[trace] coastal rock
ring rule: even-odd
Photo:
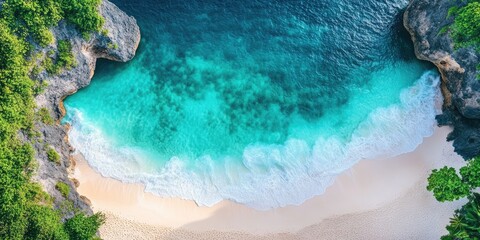
[[[68,126],[61,125],[60,121],[65,112],[62,102],[65,97],[88,85],[93,75],[97,58],[103,58],[116,61],[124,62],[133,58],[140,41],[140,31],[135,19],[127,15],[113,4],[106,0],[103,0],[99,10],[105,19],[104,29],[103,33],[94,33],[87,42],[75,28],[63,21],[53,30],[56,41],[63,39],[69,39],[72,44],[72,51],[76,59],[76,66],[55,76],[49,75],[44,71],[37,81],[47,82],[48,86],[44,92],[35,98],[38,108],[47,108],[56,122],[53,126],[38,122],[34,124],[40,133],[34,144],[38,161],[38,170],[34,180],[40,182],[48,193],[54,197],[56,206],[59,207],[64,199],[55,188],[55,184],[60,181],[68,183],[72,190],[68,198],[73,202],[74,206],[91,213],[88,202],[76,192],[75,183],[68,178],[72,170],[72,160],[70,156],[74,150],[68,143]],[[61,158],[60,165],[49,161],[46,152],[47,148],[52,148],[60,154]],[[56,42],[42,51],[56,50]]]
[[[404,25],[411,35],[415,48],[416,55],[419,59],[432,62],[438,69],[442,78],[442,92],[445,99],[442,115],[437,116],[438,125],[452,125],[454,129],[447,139],[453,142],[456,152],[467,160],[480,154],[480,82],[477,78],[478,73],[477,69],[480,59],[480,55],[473,47],[467,48],[455,49],[453,42],[448,33],[442,33],[442,29],[453,22],[453,18],[448,16],[448,10],[452,7],[456,6],[460,7],[467,4],[461,1],[439,0],[411,0],[404,14]]]

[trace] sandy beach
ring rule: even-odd
[[[76,165],[71,177],[79,180],[78,192],[89,199],[95,212],[100,211],[106,213],[107,221],[100,231],[102,239],[420,239],[424,240],[435,239],[446,233],[445,228],[454,210],[463,204],[462,200],[451,203],[438,203],[426,189],[426,179],[431,170],[445,165],[463,166],[463,159],[453,152],[453,146],[445,140],[450,128],[436,128],[434,135],[426,139],[415,151],[388,159],[375,159],[361,161],[352,168],[339,176],[335,182],[323,195],[315,197],[298,206],[293,206],[265,211],[259,211],[228,201],[224,201],[212,207],[199,207],[192,201],[162,198],[144,192],[141,184],[126,184],[116,180],[103,177],[92,169],[79,153],[75,157]]]

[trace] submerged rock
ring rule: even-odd
[[[39,108],[47,108],[57,123],[53,125],[48,125],[37,121],[36,126],[40,133],[34,144],[36,150],[38,162],[38,170],[34,179],[41,183],[50,195],[54,197],[56,206],[60,206],[64,199],[59,192],[55,190],[55,184],[60,181],[68,183],[72,190],[68,198],[73,202],[75,206],[91,213],[87,200],[76,192],[74,181],[69,180],[69,172],[73,170],[71,155],[74,151],[68,142],[67,127],[58,123],[64,114],[62,102],[65,97],[88,85],[93,75],[97,59],[102,58],[124,62],[133,58],[140,41],[140,31],[135,19],[127,15],[107,0],[103,0],[99,10],[105,19],[104,29],[103,33],[93,33],[88,41],[83,38],[74,27],[62,21],[53,31],[56,40],[68,39],[72,44],[72,51],[75,57],[77,65],[69,70],[65,70],[57,75],[50,75],[43,71],[37,81],[45,81],[48,85],[44,92],[35,99]],[[47,148],[53,148],[60,154],[61,158],[60,164],[49,161],[46,152]],[[42,50],[46,52],[56,48],[56,43]]]
[[[442,92],[445,99],[442,115],[436,116],[440,126],[453,126],[454,130],[449,135],[447,139],[452,142],[456,152],[467,159],[480,155],[480,82],[477,78],[477,69],[480,59],[480,55],[473,47],[456,49],[450,36],[446,33],[442,33],[442,29],[453,22],[453,18],[448,16],[448,12],[451,7],[466,5],[463,1],[440,0],[411,0],[404,14],[404,25],[411,35],[415,48],[416,55],[419,59],[429,61],[436,65],[442,77]]]

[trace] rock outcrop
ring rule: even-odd
[[[36,148],[38,163],[38,171],[34,179],[42,184],[49,194],[56,198],[55,203],[58,207],[64,199],[59,192],[55,190],[55,185],[59,180],[70,184],[72,190],[68,198],[73,201],[75,206],[88,212],[92,212],[84,199],[76,191],[74,180],[69,179],[69,172],[72,168],[70,156],[74,149],[69,145],[67,136],[68,126],[58,124],[64,113],[62,102],[65,97],[88,85],[93,75],[97,59],[102,58],[124,62],[133,58],[140,41],[140,31],[135,19],[128,16],[113,4],[106,0],[103,0],[99,10],[105,19],[103,28],[107,30],[102,33],[94,33],[87,42],[71,25],[67,25],[64,20],[53,30],[56,40],[69,39],[72,44],[72,50],[76,59],[77,65],[70,70],[66,70],[59,75],[51,76],[44,71],[38,80],[47,82],[48,86],[44,92],[35,99],[39,108],[47,108],[57,123],[52,126],[37,122],[36,127],[41,133],[34,146]],[[47,148],[54,148],[61,156],[61,163],[57,164],[49,161],[46,154]],[[42,51],[56,49],[55,43]]]
[[[463,1],[440,0],[411,0],[404,14],[404,25],[411,35],[415,48],[416,55],[419,59],[432,62],[438,69],[442,78],[442,92],[445,99],[442,115],[437,116],[438,125],[446,125],[453,126],[454,130],[448,135],[448,140],[453,142],[456,152],[467,159],[480,155],[480,81],[476,78],[479,73],[477,69],[480,59],[480,55],[473,47],[467,48],[455,49],[453,42],[448,33],[442,33],[444,28],[453,22],[453,18],[448,16],[448,12],[451,7],[465,5]]]

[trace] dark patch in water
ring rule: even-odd
[[[245,145],[253,142],[282,143],[289,137],[289,119],[296,115],[313,124],[332,109],[337,109],[348,103],[352,88],[368,85],[372,73],[383,68],[387,63],[401,61],[414,61],[412,45],[407,32],[402,25],[402,11],[390,1],[352,1],[334,2],[323,0],[311,1],[273,1],[261,0],[253,1],[213,0],[209,1],[191,0],[165,1],[143,0],[113,0],[118,6],[137,18],[142,31],[142,41],[135,61],[141,61],[142,70],[150,76],[155,85],[149,91],[154,92],[157,105],[148,110],[158,113],[158,122],[151,137],[153,142],[159,142],[160,152],[180,130],[178,125],[186,116],[185,104],[190,101],[203,101],[213,90],[220,105],[221,113],[204,112],[206,124],[226,125],[231,138]],[[99,61],[97,76],[127,69],[128,64],[122,64]],[[249,132],[253,135],[246,138],[239,132]]]

